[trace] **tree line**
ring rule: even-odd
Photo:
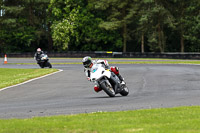
[[[33,52],[38,46],[47,51],[112,51],[135,52],[200,52],[200,0],[0,0],[0,52]]]

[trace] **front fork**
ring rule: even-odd
[[[119,80],[118,76],[111,72],[111,75],[109,80],[107,77],[103,77],[106,78],[100,82],[96,82],[96,85],[101,88],[101,86],[102,82],[106,82],[107,84],[108,85],[114,89],[115,93],[117,93],[121,92],[120,82],[120,78]]]

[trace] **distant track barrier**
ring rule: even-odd
[[[70,51],[66,52],[47,52],[47,53],[50,58],[54,57],[60,58],[58,57],[65,58],[81,58],[85,56],[89,56],[99,58],[160,58],[177,59],[200,59],[200,53],[177,53],[148,53],[130,52],[121,52],[103,51],[91,51],[93,52],[87,51]],[[29,58],[34,56],[34,53],[30,52],[28,53],[6,53],[7,55],[7,57],[24,58]],[[1,57],[4,57],[5,53],[3,53],[2,52]]]

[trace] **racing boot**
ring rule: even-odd
[[[121,84],[125,84],[124,79],[119,73],[118,75],[117,75],[121,82]]]
[[[98,85],[95,85],[94,88],[95,92],[97,92],[101,91],[101,87],[100,89]]]

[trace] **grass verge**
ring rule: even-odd
[[[172,61],[157,61],[154,60],[150,61],[131,61],[127,62],[127,61],[113,62],[109,62],[109,64],[200,64],[200,61],[194,61],[190,60],[192,61],[186,60],[188,61],[182,60],[180,60],[176,61],[178,60]]]
[[[111,62],[110,60],[109,64],[200,64],[200,61],[194,60],[145,60],[147,61],[143,60],[137,61],[138,60],[134,61],[129,61],[125,60],[123,61],[113,61]],[[82,62],[60,62],[58,63],[50,63],[53,64],[61,65],[68,64],[82,64]],[[36,63],[7,63],[9,64],[24,65],[33,65]]]
[[[11,132],[22,133],[37,132],[44,133],[48,132],[55,133],[103,133],[114,133],[145,132],[151,133],[160,132],[176,133],[189,132],[200,132],[200,106],[193,106],[189,107],[164,108],[160,109],[150,109],[130,111],[114,112],[101,112],[85,114],[73,115],[62,116],[42,117],[38,117],[27,119],[10,119],[0,120],[0,132],[3,133]]]
[[[41,76],[57,71],[56,69],[16,69],[4,68],[0,68],[0,89],[5,87],[17,84],[28,80],[34,78]]]

